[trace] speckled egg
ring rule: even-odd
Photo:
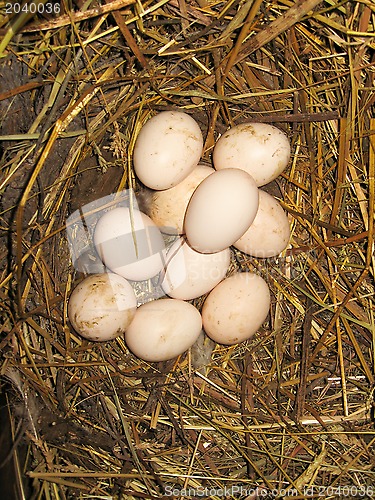
[[[158,190],[168,189],[178,184],[196,167],[201,157],[203,146],[203,140],[202,133],[198,124],[191,116],[186,113],[178,111],[164,111],[156,115],[146,122],[140,131],[136,140],[133,153],[133,162],[136,175],[143,184],[151,189]]]
[[[200,313],[192,304],[181,300],[164,298],[145,303],[139,307],[131,324],[127,330],[125,336],[125,340],[128,347],[136,356],[147,361],[163,361],[172,359],[181,354],[193,345],[201,332],[202,320]]]
[[[288,138],[284,132],[272,125],[265,123],[243,123],[233,127],[228,130],[220,137],[215,146],[213,152],[213,161],[215,169],[219,170],[229,168],[236,168],[243,169],[253,177],[257,186],[262,186],[270,182],[281,174],[287,166],[289,161],[291,152],[290,145]]]
[[[89,276],[76,286],[69,299],[68,306],[68,317],[74,329],[83,337],[89,340],[96,341],[104,341],[111,340],[124,333],[133,319],[136,311],[136,298],[133,290],[130,284],[121,276],[111,273],[104,273]]]

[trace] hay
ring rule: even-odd
[[[14,438],[27,452],[12,450],[19,477],[25,472],[25,498],[193,498],[204,492],[211,498],[255,498],[255,488],[262,497],[371,494],[374,482],[374,289],[375,121],[374,117],[375,9],[372,1],[240,1],[130,0],[63,2],[60,15],[6,14],[3,1],[0,19],[1,124],[1,306],[0,371],[9,401]],[[205,370],[194,369],[190,352],[171,362],[150,364],[131,356],[121,338],[101,346],[80,339],[69,326],[66,315],[67,297],[81,275],[72,267],[66,236],[65,220],[76,209],[107,194],[137,186],[132,170],[131,152],[137,132],[149,116],[162,109],[183,109],[197,119],[205,134],[205,160],[209,160],[215,140],[228,126],[249,120],[271,122],[289,133],[293,152],[290,166],[271,188],[289,215],[293,235],[288,249],[278,258],[261,261],[233,251],[231,269],[254,270],[267,279],[273,293],[270,317],[254,339],[233,347],[216,346]]]

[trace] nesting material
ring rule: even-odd
[[[18,446],[8,449],[16,464],[14,478],[25,477],[23,498],[62,498],[97,497],[125,498],[200,497],[245,497],[372,496],[374,444],[374,231],[375,179],[374,63],[375,15],[372,3],[364,0],[341,3],[312,0],[289,2],[134,0],[47,2],[43,12],[16,12],[13,1],[0,18],[0,111],[0,195],[0,298],[0,391],[7,385],[9,413]],[[286,248],[273,257],[252,256],[232,247],[228,276],[244,272],[258,274],[270,288],[271,306],[267,319],[251,339],[236,345],[214,345],[198,332],[196,343],[189,351],[169,361],[149,362],[130,353],[122,334],[110,342],[91,342],[77,334],[67,316],[69,295],[97,264],[98,255],[85,242],[92,237],[91,227],[81,207],[129,188],[144,189],[134,173],[141,128],[160,112],[183,112],[196,122],[204,134],[199,155],[211,167],[215,145],[228,130],[244,123],[270,124],[285,134],[292,148],[288,165],[276,179],[260,188],[275,197],[287,215],[291,234]],[[146,306],[160,284],[152,278],[137,289],[137,300]],[[66,222],[69,218],[71,240],[78,245],[84,266],[73,265],[66,234]],[[199,296],[189,303],[201,312],[207,296]],[[60,11],[47,12],[47,5],[57,5]],[[175,179],[152,189],[167,189]]]

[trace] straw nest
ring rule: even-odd
[[[15,445],[7,450],[17,476],[23,477],[23,498],[198,498],[205,494],[211,498],[304,497],[313,494],[371,497],[374,481],[374,270],[375,122],[374,118],[375,8],[371,0],[334,2],[329,0],[224,1],[138,0],[35,2],[39,15],[3,1],[0,19],[1,188],[1,366],[1,383],[9,408],[9,424]],[[192,364],[191,352],[165,363],[145,363],[129,353],[122,338],[101,344],[81,340],[70,327],[66,314],[67,298],[82,276],[72,265],[66,234],[66,220],[75,210],[100,197],[137,185],[132,168],[132,147],[141,126],[152,115],[163,109],[185,110],[199,122],[205,137],[204,159],[210,161],[214,142],[229,126],[249,120],[273,123],[288,134],[293,149],[289,168],[267,189],[280,200],[289,217],[292,230],[290,245],[278,258],[261,260],[233,251],[231,269],[256,271],[267,280],[273,294],[269,318],[253,339],[233,347],[216,346],[205,367],[198,370]],[[204,299],[193,302],[199,309]]]

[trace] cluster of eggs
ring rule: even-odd
[[[134,207],[118,207],[108,210],[97,222],[94,233],[95,248],[109,273],[88,276],[72,292],[68,306],[69,319],[77,332],[91,340],[110,340],[124,333],[127,346],[136,356],[149,361],[163,361],[181,354],[194,344],[203,329],[212,340],[227,345],[241,342],[253,336],[267,317],[270,305],[270,292],[266,283],[259,275],[249,272],[240,272],[226,278],[231,259],[230,246],[252,256],[264,258],[278,255],[288,244],[290,232],[287,216],[276,199],[259,188],[275,179],[287,166],[290,156],[290,144],[285,134],[274,126],[260,123],[245,123],[232,127],[218,139],[213,151],[213,168],[200,163],[203,149],[203,138],[199,125],[190,115],[179,111],[164,111],[151,118],[139,132],[133,152],[134,170],[138,178],[152,193],[144,213]],[[138,306],[132,282],[158,278],[165,296]],[[188,301],[207,294],[201,313]],[[163,235],[175,235],[175,240],[167,249]]]

